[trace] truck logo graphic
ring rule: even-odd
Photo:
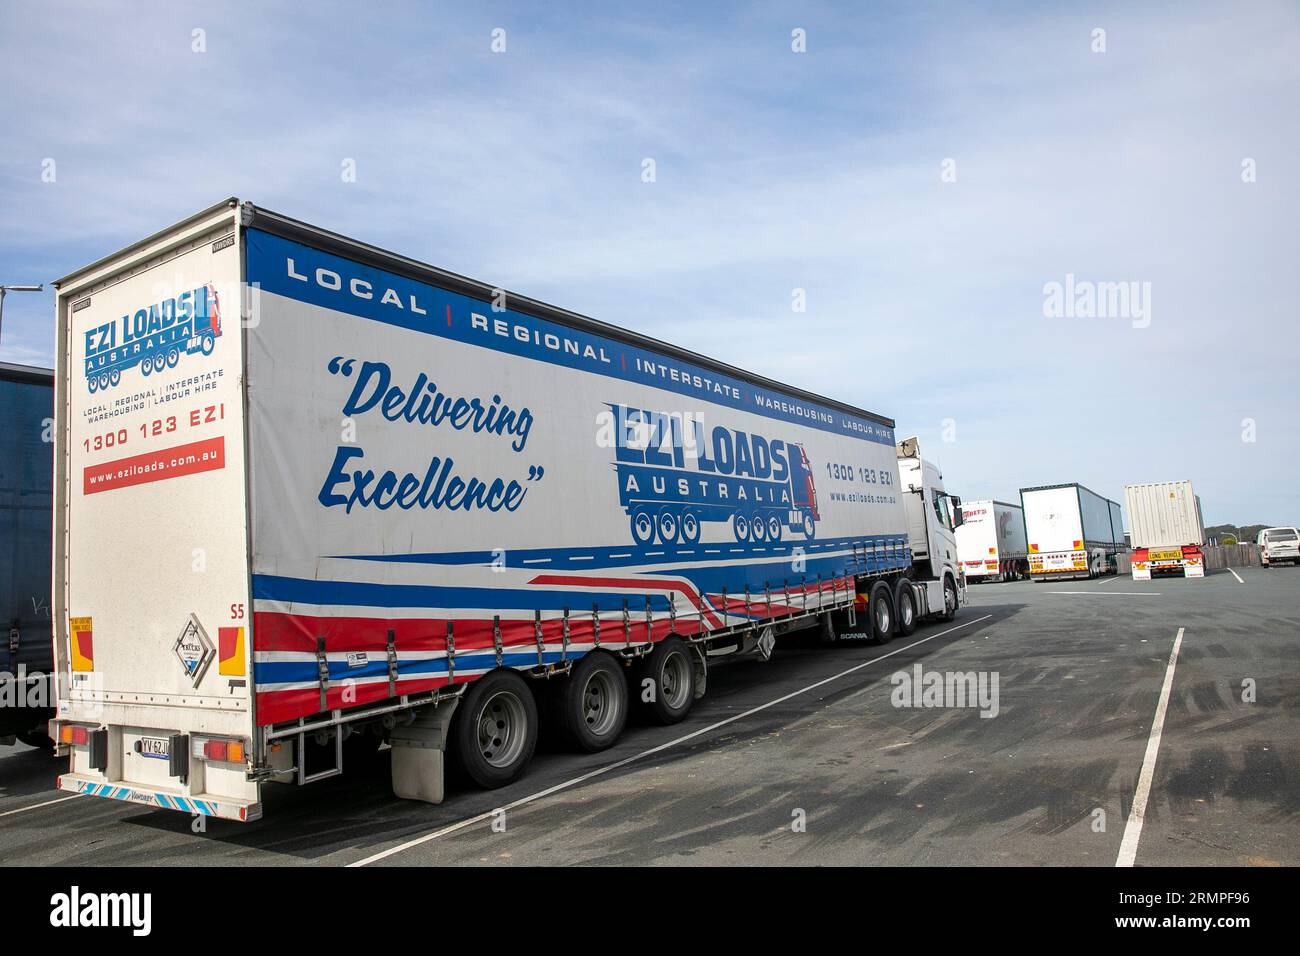
[[[707,430],[701,422],[661,412],[609,405],[614,415],[619,503],[630,519],[631,533],[636,545],[700,542],[704,522],[728,522],[736,542],[779,542],[787,529],[812,541],[820,515],[811,465],[804,446],[720,426]]]
[[[118,386],[124,371],[138,367],[143,376],[175,367],[183,354],[211,355],[221,331],[220,304],[215,287],[210,283],[121,316],[118,320],[105,323],[85,331],[85,357],[84,371],[90,393]]]

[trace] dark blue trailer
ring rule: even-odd
[[[4,643],[0,645],[0,738],[15,737],[33,746],[49,746],[45,723],[53,716],[51,590],[51,546],[54,390],[53,370],[0,363],[0,615]]]

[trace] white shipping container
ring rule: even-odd
[[[1024,559],[1028,553],[1023,511],[1020,506],[989,499],[963,502],[963,523],[956,531],[958,556],[967,577],[1002,576],[1014,570],[1011,565]]]
[[[1133,548],[1170,548],[1188,546],[1202,546],[1204,542],[1204,531],[1199,499],[1194,493],[1191,480],[1131,484],[1125,486],[1125,498],[1130,520],[1131,539]]]

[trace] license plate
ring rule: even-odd
[[[1175,549],[1173,550],[1161,550],[1149,552],[1149,560],[1157,561],[1168,560],[1181,560],[1183,556],[1181,549]]]
[[[160,759],[169,759],[169,742],[168,738],[142,737],[139,742],[140,746],[139,752],[142,756]]]

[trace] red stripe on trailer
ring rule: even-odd
[[[710,628],[721,627],[721,622],[700,598],[698,592],[686,582],[673,580],[663,581],[641,578],[622,578],[553,574],[542,574],[528,582],[535,585],[579,586],[621,589],[641,593],[650,591],[681,593],[708,622]]]

